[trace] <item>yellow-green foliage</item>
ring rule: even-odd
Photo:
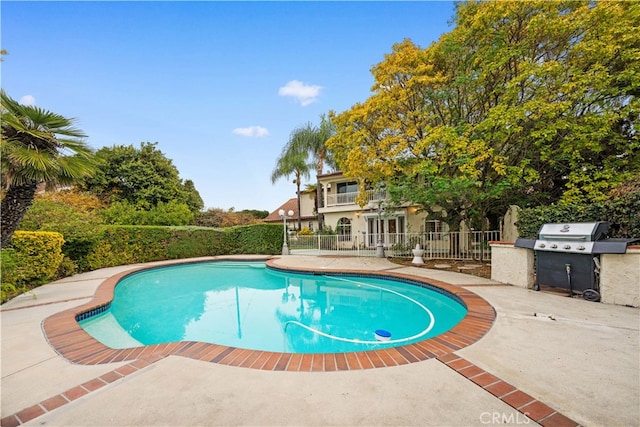
[[[23,284],[37,284],[44,283],[54,278],[63,259],[62,247],[64,240],[62,234],[55,232],[42,232],[16,231],[13,235],[11,242],[16,256],[16,282]]]

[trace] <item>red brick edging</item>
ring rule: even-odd
[[[487,372],[465,359],[453,353],[438,357],[438,360],[465,377],[529,418],[544,426],[555,427],[578,427],[579,424],[528,394],[523,392],[512,385]]]

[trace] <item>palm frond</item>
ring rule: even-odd
[[[21,105],[0,90],[1,140],[0,150],[3,184],[8,185],[16,185],[34,182],[63,183],[70,183],[91,173],[97,163],[94,152],[83,140],[87,135],[72,125],[74,120],[38,107]]]

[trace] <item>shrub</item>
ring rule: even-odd
[[[203,227],[120,226],[104,226],[96,235],[96,241],[83,262],[91,269],[171,259],[177,259],[228,254],[279,254],[281,249],[282,230],[278,224],[254,224],[256,225],[239,226],[220,230]],[[78,268],[70,258],[63,258],[62,250],[63,238],[59,233],[15,231],[12,249],[2,249],[2,296],[3,300],[32,286],[44,283],[56,277],[63,277],[76,273]]]
[[[95,246],[87,256],[87,263],[91,270],[105,267],[162,260],[166,258],[166,247],[171,235],[171,228],[167,227],[139,226],[105,226],[101,233]]]
[[[47,282],[55,278],[63,259],[62,246],[64,241],[61,234],[53,232],[37,232],[15,231],[11,241],[12,247],[0,250],[2,265],[0,279],[1,297],[2,303],[20,293]]]
[[[1,264],[0,275],[0,298],[3,303],[13,296],[18,293],[18,286],[15,284],[19,281],[18,269],[18,265],[16,251],[13,249],[9,248],[0,250],[0,260]]]
[[[225,229],[226,237],[232,239],[228,246],[234,246],[229,253],[234,254],[267,254],[271,255],[281,253],[282,245],[282,228],[277,224],[256,224],[252,225],[238,226],[229,229]]]
[[[517,225],[520,237],[537,238],[540,227],[546,223],[567,223],[605,221],[610,223],[610,237],[640,237],[640,183],[640,177],[636,177],[617,187],[609,193],[609,198],[604,202],[596,202],[586,205],[564,204],[557,204],[523,209],[519,211]]]
[[[56,278],[62,278],[71,276],[79,272],[78,266],[72,260],[65,256],[59,266],[56,274]]]
[[[63,259],[62,247],[64,242],[63,236],[59,233],[55,232],[38,232],[16,231],[12,237],[11,244],[16,253],[18,262],[18,282],[22,282],[30,284],[41,284],[55,278],[59,266]]]
[[[20,225],[20,230],[37,231],[53,231],[63,234],[65,242],[62,249],[63,253],[75,266],[78,271],[85,271],[89,268],[86,262],[86,257],[95,244],[101,229],[103,222],[97,212],[102,206],[97,197],[69,191],[64,191],[57,193],[47,193],[37,196],[32,205],[26,213]]]
[[[233,227],[221,230],[204,227],[165,227],[143,226],[108,226],[104,228],[95,247],[87,257],[87,262],[91,269],[135,263],[139,263],[169,259],[177,259],[228,254],[278,254],[281,248],[281,228],[276,224],[256,224],[252,225]]]
[[[609,193],[609,198],[605,204],[606,216],[611,226],[612,236],[619,237],[640,237],[640,175],[618,186]]]
[[[160,202],[156,205],[149,208],[142,205],[134,205],[126,201],[112,203],[107,209],[101,211],[102,218],[106,224],[135,225],[148,225],[179,226],[188,225],[193,222],[194,215],[187,204],[174,201],[170,201],[166,203]]]
[[[200,227],[195,227],[191,228],[180,228],[174,229],[168,242],[166,255],[167,259],[178,259],[225,254],[230,249],[225,246],[224,237],[226,231],[222,230]]]
[[[552,204],[554,205],[540,206],[532,208],[526,208],[519,211],[516,224],[520,237],[531,238],[537,238],[541,226],[546,223],[566,223],[585,222],[604,221],[603,204],[580,205],[566,204]]]

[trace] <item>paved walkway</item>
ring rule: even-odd
[[[275,258],[274,263],[284,268],[385,271],[418,276],[461,287],[478,295],[495,307],[496,320],[485,336],[473,344],[427,360],[381,368],[338,370],[331,372],[294,372],[241,368],[176,356],[150,355],[142,359],[95,365],[73,364],[56,353],[43,334],[42,323],[47,317],[90,301],[97,289],[108,277],[138,266],[108,268],[67,278],[39,288],[2,305],[2,357],[1,408],[2,425],[105,426],[212,425],[312,425],[316,426],[379,425],[464,426],[501,424],[514,425],[541,425],[640,426],[640,310],[596,303],[517,288],[469,275],[397,265],[379,258],[338,258],[299,256]]]

